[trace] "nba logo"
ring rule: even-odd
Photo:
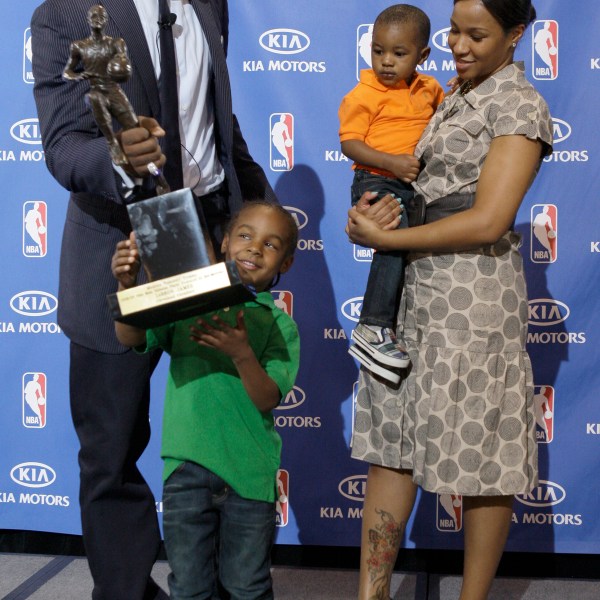
[[[23,241],[22,250],[25,257],[45,257],[47,250],[47,206],[45,202],[41,201],[28,201],[23,204]]]
[[[22,402],[23,426],[27,428],[44,428],[46,424],[46,377],[45,373],[29,372],[23,375],[22,382]]]
[[[274,299],[275,306],[279,308],[291,317],[293,317],[293,296],[292,292],[288,291],[276,290],[271,290],[271,293]]]
[[[294,118],[292,114],[288,113],[273,113],[270,117],[270,135],[271,139],[270,150],[270,168],[274,171],[291,171],[294,165]]]
[[[372,262],[374,253],[373,249],[360,246],[353,244],[353,257],[355,261],[360,262]]]
[[[436,525],[438,530],[444,532],[459,532],[462,528],[462,496],[453,494],[439,494],[437,497]]]
[[[30,28],[27,28],[24,33],[23,54],[23,79],[25,83],[34,84],[34,79],[32,71],[32,51],[31,32]]]
[[[358,82],[360,79],[360,70],[372,68],[371,51],[372,36],[373,28],[373,24],[361,24],[357,29],[357,40],[356,63],[356,78]]]
[[[534,386],[534,405],[536,424],[536,438],[539,443],[549,443],[553,441],[554,418],[554,388],[550,386]]]
[[[537,204],[532,206],[531,211],[531,246],[530,257],[532,262],[537,263],[551,263],[555,262],[557,258],[558,229],[557,216],[557,207],[552,204]]]
[[[540,20],[534,22],[532,29],[532,63],[533,77],[538,80],[553,80],[557,78],[558,74],[558,23],[553,20]]]
[[[277,489],[276,508],[276,527],[284,527],[288,524],[289,516],[289,472],[283,469],[279,469],[276,478]]]

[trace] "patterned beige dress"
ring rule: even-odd
[[[470,252],[410,254],[399,315],[398,335],[405,339],[412,363],[405,377],[395,389],[361,369],[352,445],[352,456],[373,464],[412,470],[414,481],[429,492],[469,495],[507,495],[527,493],[537,485],[537,457],[531,364],[526,349],[528,308],[519,234],[509,231],[497,243]],[[470,206],[482,166],[493,137],[505,135],[521,135],[542,141],[545,155],[551,152],[552,126],[547,104],[524,77],[522,62],[509,65],[466,94],[456,93],[444,100],[425,131],[414,154],[426,164],[414,187],[427,203],[428,214],[435,215],[436,207],[450,196],[465,208]]]

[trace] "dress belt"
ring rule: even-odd
[[[460,212],[472,207],[475,197],[475,193],[455,193],[439,198],[426,205],[423,196],[415,195],[407,200],[403,200],[403,204],[407,215],[409,227],[417,226],[436,221],[455,213]]]
[[[461,212],[472,207],[475,199],[475,193],[457,193],[442,197],[426,205],[424,223],[430,223],[449,216],[455,213]]]

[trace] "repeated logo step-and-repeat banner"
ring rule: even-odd
[[[358,319],[372,252],[349,244],[343,230],[349,204],[350,164],[339,147],[337,111],[341,99],[356,83],[360,69],[368,67],[372,22],[388,2],[377,0],[368,3],[320,0],[241,2],[232,0],[229,60],[235,109],[254,157],[262,164],[282,203],[295,215],[301,230],[296,263],[273,293],[277,302],[298,321],[302,339],[301,370],[295,387],[275,412],[275,423],[285,442],[278,482],[278,544],[358,545],[367,466],[348,456],[358,368],[347,352],[351,332]],[[516,228],[522,233],[529,291],[529,348],[534,367],[541,484],[530,495],[516,498],[509,550],[578,553],[600,553],[599,493],[600,441],[598,290],[600,286],[600,227],[598,213],[600,130],[596,100],[600,95],[600,15],[594,2],[577,3],[575,7],[559,0],[537,0],[538,20],[528,29],[516,56],[525,62],[527,75],[547,100],[553,117],[555,146],[519,211]],[[56,323],[58,259],[67,196],[46,171],[32,92],[30,16],[39,1],[12,3],[5,28],[2,94],[0,98],[0,172],[2,187],[0,252],[3,266],[0,287],[0,441],[0,528],[79,534],[77,446],[68,407],[68,342]],[[420,494],[404,541],[408,548],[458,548],[462,542],[462,497]],[[431,55],[421,69],[444,85],[455,73],[447,42],[452,1],[414,0],[432,19]],[[152,412],[153,437],[141,465],[156,495],[159,515],[162,510],[159,447],[161,414],[166,364],[164,360],[154,378]]]

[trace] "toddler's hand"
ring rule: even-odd
[[[447,95],[450,95],[454,93],[460,86],[463,82],[463,81],[460,77],[456,76],[454,76],[447,82],[446,86],[450,88],[447,93]]]
[[[407,154],[401,154],[392,157],[390,161],[390,171],[399,179],[405,183],[410,183],[416,179],[420,170],[420,162],[415,156]]]

